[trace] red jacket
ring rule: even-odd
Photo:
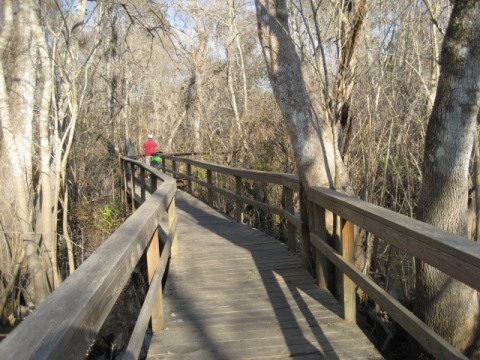
[[[158,146],[158,145],[155,141],[151,139],[147,139],[144,143],[143,145],[144,151],[145,156],[150,156],[155,152],[155,148],[159,147]]]

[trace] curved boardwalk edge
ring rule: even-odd
[[[301,260],[275,239],[245,225],[233,221],[189,195],[179,191],[177,195],[179,246],[178,256],[172,259],[164,294],[165,330],[154,334],[149,350],[148,359],[241,359],[280,358],[380,359],[381,356],[360,329],[354,324],[348,324],[340,317],[342,310],[336,299],[328,291],[317,288],[313,279],[301,265]]]

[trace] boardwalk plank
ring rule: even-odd
[[[314,280],[301,265],[301,260],[297,255],[289,253],[285,245],[259,231],[233,221],[190,196],[179,191],[177,198],[177,207],[179,219],[179,255],[171,260],[168,277],[164,292],[165,330],[154,334],[149,348],[148,359],[280,359],[284,358],[313,359],[381,359],[379,354],[357,326],[345,323],[341,317],[342,309],[336,300],[326,291],[317,288]]]

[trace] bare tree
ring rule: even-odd
[[[84,24],[86,1],[78,1],[73,10],[63,8],[60,4],[54,12],[46,3],[41,5],[30,0],[17,2],[13,36],[9,39],[7,26],[2,37],[2,50],[9,46],[16,51],[12,54],[3,51],[0,63],[2,88],[0,96],[5,105],[2,109],[1,120],[3,138],[1,155],[5,169],[1,181],[3,190],[1,217],[7,240],[12,244],[22,242],[23,252],[18,255],[20,260],[24,255],[29,270],[23,274],[28,281],[24,297],[29,306],[41,303],[51,291],[60,285],[62,280],[57,259],[57,244],[58,209],[62,201],[69,202],[62,194],[68,193],[66,182],[66,168],[76,123],[88,80],[85,75],[96,45],[95,40],[91,51],[85,57],[79,56],[78,37]],[[8,26],[10,5],[3,9],[6,22]],[[14,265],[12,281],[15,281],[17,265]],[[78,71],[76,60],[84,63]],[[99,10],[97,20],[102,20]],[[64,208],[64,215],[68,214],[68,209]],[[54,83],[54,72],[58,77]],[[44,16],[40,21],[39,15]]]
[[[243,52],[241,48],[239,39],[240,35],[238,31],[235,19],[237,15],[235,0],[227,0],[228,10],[228,37],[226,46],[227,58],[227,85],[230,96],[230,101],[234,116],[236,126],[245,150],[249,152],[249,145],[247,141],[241,115],[237,103],[237,98],[234,87],[233,71],[234,61],[234,49],[237,49],[243,76],[243,84],[244,106],[242,114],[246,114],[247,104],[247,99],[245,71],[245,66],[243,56]]]

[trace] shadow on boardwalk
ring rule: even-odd
[[[149,351],[148,359],[252,359],[267,358],[276,359],[287,358],[310,359],[380,359],[380,355],[356,325],[346,324],[340,316],[342,311],[338,303],[328,292],[317,288],[312,278],[302,266],[298,256],[287,251],[286,247],[275,239],[247,226],[233,221],[189,195],[179,191],[177,197],[177,206],[179,218],[179,255],[172,259],[164,294],[165,331],[154,334]]]

